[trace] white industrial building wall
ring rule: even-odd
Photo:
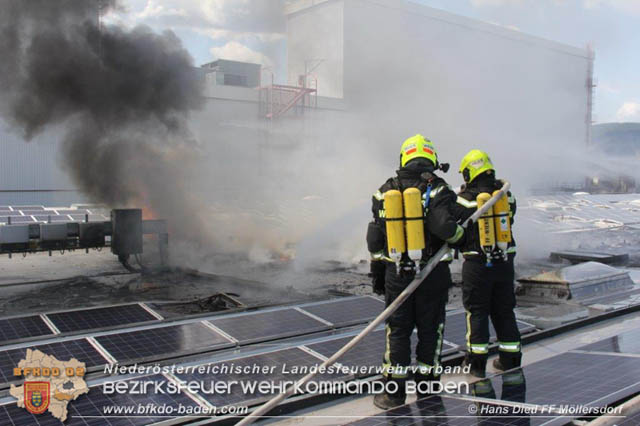
[[[58,138],[50,133],[38,137],[31,141],[27,142],[19,136],[5,129],[0,129],[0,190],[6,191],[11,190],[15,191],[34,190],[69,190],[74,188],[67,175],[60,165],[61,148]]]
[[[488,150],[504,175],[516,176],[520,184],[528,183],[567,164],[566,158],[576,159],[586,140],[588,53],[584,50],[526,35],[520,32],[458,16],[403,0],[332,0],[289,14],[289,43],[296,43],[296,49],[289,49],[290,72],[299,72],[295,65],[306,52],[322,52],[335,43],[336,35],[343,34],[343,69],[338,62],[319,68],[321,96],[333,74],[343,74],[343,96],[348,110],[361,116],[353,123],[367,134],[368,150],[375,159],[395,158],[399,142],[408,136],[420,132],[432,138],[441,152],[441,158],[456,164],[467,150],[478,147]],[[328,39],[291,22],[319,20],[324,23],[331,21],[326,14],[332,10],[337,14]]]
[[[311,13],[290,14],[287,23],[288,81],[290,85],[298,85],[298,76],[305,74],[305,61],[311,61],[310,64],[319,60],[323,62],[312,72],[318,81],[318,92],[321,96],[339,98],[343,98],[343,36],[343,13],[344,5],[342,1],[319,1]]]
[[[5,127],[0,127],[0,205],[24,205],[41,204],[49,206],[68,206],[74,203],[86,202],[85,198],[76,190],[60,163],[61,149],[59,138],[50,131],[28,142]]]

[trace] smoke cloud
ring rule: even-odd
[[[370,212],[370,195],[397,169],[399,146],[404,139],[419,132],[433,139],[442,160],[456,167],[463,154],[474,147],[489,151],[502,177],[511,181],[518,197],[539,186],[587,176],[591,165],[575,152],[585,146],[586,60],[540,48],[528,56],[529,46],[514,36],[499,36],[434,19],[425,27],[424,18],[370,1],[351,2],[361,6],[356,18],[332,9],[338,3],[326,2],[312,18],[301,15],[287,24],[290,81],[295,84],[309,60],[322,60],[314,72],[321,95],[336,96],[343,100],[321,100],[322,107],[270,122],[259,116],[257,104],[219,98],[203,100],[191,58],[172,32],[157,34],[140,25],[128,31],[111,25],[99,29],[95,4],[81,0],[46,1],[0,0],[4,10],[0,22],[0,87],[3,93],[0,108],[6,120],[28,138],[59,124],[66,129],[64,159],[75,183],[95,201],[115,206],[143,202],[181,228],[172,231],[193,240],[202,236],[226,251],[243,251],[252,260],[269,261],[292,250],[303,270],[329,258],[352,261],[367,257],[364,236]],[[153,25],[191,26],[215,39],[219,35],[237,48],[252,38],[278,39],[284,22],[280,0],[245,0],[237,1],[149,3],[138,19]],[[534,243],[525,230],[515,229],[519,245],[525,250]],[[225,257],[210,270],[236,272]],[[462,183],[459,175],[451,172],[445,177],[454,186]],[[102,4],[107,9],[118,6],[111,0]],[[199,266],[211,261],[204,255]]]
[[[113,26],[100,26],[99,14],[119,6],[113,1],[60,0],[55,2],[44,0],[1,0],[3,14],[0,18],[0,87],[2,91],[0,111],[9,125],[27,140],[58,125],[64,128],[64,163],[75,183],[92,201],[115,207],[147,205],[159,216],[175,220],[197,210],[197,203],[184,188],[189,163],[197,153],[197,144],[187,124],[189,114],[202,106],[201,83],[194,70],[191,57],[174,34],[168,30],[158,35],[143,25],[127,30]],[[192,214],[187,228],[184,221],[172,220],[172,231],[183,236],[196,236],[197,220]]]

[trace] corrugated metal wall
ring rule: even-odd
[[[66,190],[75,189],[64,170],[60,161],[61,157],[60,137],[53,132],[48,132],[29,142],[24,141],[21,137],[11,132],[6,128],[0,128],[0,190],[6,191],[11,190],[15,191],[30,190]]]
[[[0,123],[0,205],[22,205],[41,204],[47,206],[65,206],[86,201],[82,195],[78,192],[65,171],[62,162],[60,135],[56,132],[47,132],[31,141],[27,142],[17,134]]]

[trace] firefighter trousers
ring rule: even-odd
[[[439,364],[444,331],[445,311],[448,298],[448,290],[451,285],[451,277],[448,263],[441,261],[415,291],[386,321],[386,347],[383,361],[387,377],[399,379],[406,378],[407,374],[402,367],[407,367],[411,365],[411,338],[414,328],[417,328],[418,341],[416,349],[416,355],[420,375],[436,378],[437,374],[432,370]],[[388,263],[386,271],[385,284],[385,293],[386,305],[389,306],[414,278],[414,274],[398,275],[394,264]]]
[[[486,359],[490,338],[488,321],[490,317],[497,334],[501,359],[512,359],[510,367],[518,366],[520,358],[520,335],[517,325],[514,310],[516,303],[514,291],[514,275],[513,256],[504,262],[496,262],[489,268],[483,261],[468,260],[464,262],[462,271],[463,287],[463,302],[467,315],[467,347],[470,355]]]

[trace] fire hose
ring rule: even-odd
[[[416,276],[412,281],[389,306],[364,329],[344,346],[333,355],[322,363],[319,368],[303,377],[297,382],[278,395],[271,399],[236,424],[239,426],[248,425],[253,423],[278,405],[286,398],[294,393],[295,389],[303,386],[316,375],[318,371],[322,371],[323,369],[332,365],[342,356],[356,345],[366,336],[398,309],[398,308],[417,288],[437,265],[445,254],[449,251],[449,246],[445,243],[429,260],[426,265]],[[501,198],[507,193],[510,187],[510,183],[505,181],[503,187],[496,193],[462,225],[465,228],[476,221],[483,215]]]

